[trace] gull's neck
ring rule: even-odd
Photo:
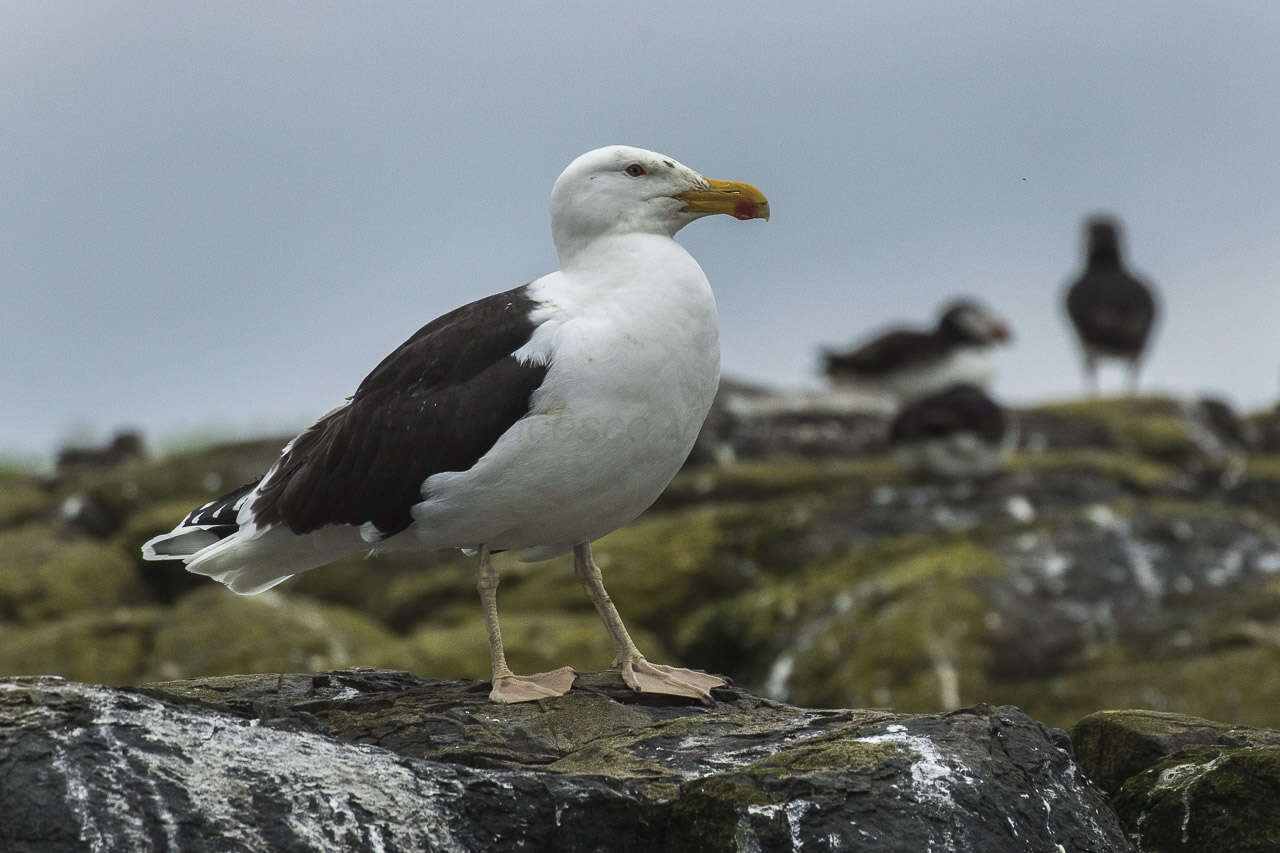
[[[568,273],[616,270],[624,267],[645,265],[646,258],[661,254],[673,248],[680,252],[684,252],[671,234],[642,231],[628,231],[595,235],[589,238],[576,238],[568,236],[555,240],[561,270]]]

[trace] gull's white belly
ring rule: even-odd
[[[579,542],[590,541],[634,519],[658,497],[687,457],[714,395],[715,377],[705,377],[697,397],[663,385],[660,374],[644,394],[634,387],[614,390],[597,386],[588,394],[567,393],[559,405],[524,419],[468,472],[449,472],[430,477],[425,486],[426,501],[413,509],[419,536],[432,547],[489,545],[492,549],[538,549],[528,556],[535,559],[560,553]]]
[[[483,543],[494,549],[526,550],[525,559],[544,559],[599,537],[634,519],[658,497],[686,459],[709,409],[718,384],[719,354],[714,302],[699,269],[700,281],[660,300],[641,293],[634,302],[611,309],[609,316],[573,315],[557,327],[547,377],[534,396],[531,414],[515,425],[469,471],[435,474],[424,483],[424,502],[413,508],[415,536],[427,547],[476,547]]]

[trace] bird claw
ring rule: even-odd
[[[723,679],[700,671],[649,663],[643,656],[638,655],[624,662],[619,666],[624,682],[635,692],[655,693],[693,698],[707,704],[711,703],[710,689],[727,685]]]
[[[577,672],[571,667],[567,666],[550,671],[526,676],[508,675],[499,676],[493,679],[489,697],[492,702],[507,704],[545,699],[563,695],[568,692],[577,676]]]

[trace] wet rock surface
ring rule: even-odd
[[[1154,853],[1177,851],[1245,851],[1252,853],[1280,850],[1280,731],[1237,726],[1184,715],[1146,711],[1107,711],[1088,716],[1076,725],[1071,733],[1080,764],[1094,781],[1107,790],[1136,850]]]
[[[537,704],[493,706],[482,681],[425,681],[395,670],[346,670],[313,675],[236,676],[154,684],[137,689],[113,689],[47,678],[0,680],[0,847],[18,852],[102,849],[263,850],[831,850],[937,851],[1124,850],[1126,845],[1113,813],[1070,760],[1064,734],[1035,722],[1014,708],[979,706],[946,714],[911,715],[869,710],[807,710],[766,700],[734,688],[721,689],[711,707],[629,692],[614,673],[585,673],[568,695]]]

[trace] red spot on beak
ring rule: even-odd
[[[739,220],[748,220],[758,217],[757,204],[751,201],[742,200],[735,202],[732,216]]]

